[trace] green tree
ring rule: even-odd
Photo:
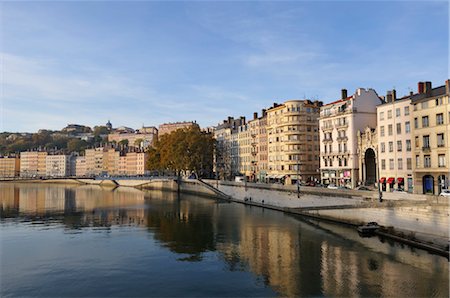
[[[124,139],[120,141],[119,140],[118,144],[124,147],[127,147],[129,143],[129,140],[128,139]]]
[[[67,144],[67,148],[69,152],[79,152],[83,151],[88,147],[88,143],[86,141],[78,139],[71,139]]]

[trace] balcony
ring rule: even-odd
[[[334,140],[331,138],[325,138],[321,141],[325,143],[326,142],[331,142]]]
[[[337,129],[342,128],[347,128],[349,126],[347,122],[345,123],[341,123],[335,124],[335,126]]]
[[[341,137],[337,137],[337,140],[338,142],[343,141],[347,141],[348,139],[348,137],[347,136],[343,136]]]
[[[422,149],[423,152],[430,152],[431,150],[432,149],[428,146],[423,146]]]

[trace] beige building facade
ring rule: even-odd
[[[179,129],[182,129],[194,127],[199,127],[199,125],[194,121],[186,121],[184,122],[166,123],[159,125],[158,129],[159,133],[159,136],[161,136],[165,134],[168,134]]]
[[[268,149],[267,129],[266,131],[267,123],[267,115],[265,110],[262,110],[262,114],[259,118],[257,113],[255,112],[252,120],[248,121],[248,128],[250,131],[251,142],[250,140],[252,160],[251,161],[251,175],[252,173],[251,181],[264,182],[266,181],[267,172],[268,168],[268,154],[267,147]]]
[[[449,100],[450,88],[450,81],[446,80],[445,85],[433,89],[431,82],[419,82],[418,87],[418,94],[411,96],[412,112],[412,127],[414,182],[414,193],[425,194],[439,194],[443,188],[449,188],[450,166],[450,104]]]
[[[47,152],[35,151],[29,151],[25,152],[20,152],[20,177],[44,177],[46,174],[46,160]]]
[[[4,157],[0,157],[0,178],[9,178],[18,177],[20,173],[20,158],[17,156],[2,156]]]
[[[409,96],[397,99],[395,89],[386,95],[385,102],[377,107],[377,119],[378,141],[378,162],[380,174],[379,177],[380,186],[382,191],[392,191],[395,189],[404,191],[413,192],[413,168],[412,161],[411,106],[411,100]]]
[[[98,147],[100,148],[85,149],[85,160],[86,172],[86,176],[95,176],[100,175],[103,173],[104,169],[104,164],[103,157],[104,159],[103,151],[103,147]]]
[[[55,155],[47,155],[46,158],[46,176],[49,177],[65,177],[70,175],[70,156],[68,155],[57,154]]]
[[[275,104],[267,110],[268,167],[268,175],[267,177],[269,181],[283,181],[287,184],[293,184],[299,181],[315,180],[319,178],[319,134],[318,130],[319,124],[319,113],[322,102],[318,101],[302,100],[290,100],[280,104]]]
[[[362,131],[367,127],[376,128],[376,106],[382,103],[377,93],[372,89],[359,88],[353,95],[347,97],[347,90],[342,89],[341,99],[321,107],[320,116],[320,164],[321,180],[323,184],[331,184],[351,188],[355,188],[358,184],[359,176],[359,161],[357,135],[358,131]],[[372,168],[367,168],[366,179],[371,181],[376,179],[376,174]],[[375,156],[371,156],[373,164]]]
[[[146,127],[141,131],[131,133],[129,132],[117,132],[108,134],[108,142],[114,142],[118,143],[125,140],[128,140],[128,146],[132,147],[145,148],[152,146],[158,137],[158,131],[154,126],[153,129]]]

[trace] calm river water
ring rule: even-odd
[[[25,296],[58,297],[81,296],[99,297],[140,296],[209,296],[346,296],[449,297],[449,264],[447,259],[427,252],[376,238],[360,238],[355,230],[342,226],[296,218],[279,212],[192,196],[158,191],[142,191],[124,188],[105,188],[90,186],[60,186],[2,183],[0,187],[1,237],[1,296]]]

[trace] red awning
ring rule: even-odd
[[[397,177],[397,182],[398,184],[402,184],[404,182],[404,178],[400,177],[398,179]]]
[[[389,184],[392,184],[395,180],[395,178],[391,177],[387,180],[388,185]]]
[[[380,183],[384,183],[386,179],[387,178],[384,177],[380,178]]]

